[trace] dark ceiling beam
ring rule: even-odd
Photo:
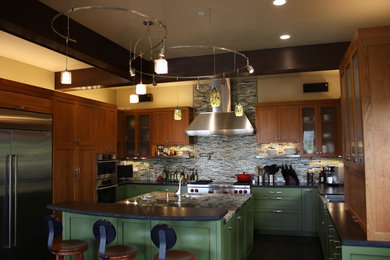
[[[84,69],[72,70],[72,84],[61,84],[61,72],[55,72],[55,89],[65,91],[77,90],[97,88],[107,88],[112,87],[133,85],[135,80],[130,80],[113,74],[97,68],[88,68]]]

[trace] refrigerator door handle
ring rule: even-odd
[[[14,180],[14,194],[13,192],[14,200],[14,246],[17,246],[17,174],[18,156],[14,154],[12,155],[13,161],[13,175],[12,173]]]
[[[12,158],[13,158],[11,154],[8,154],[7,157],[7,164],[8,184],[8,229],[8,235],[7,248],[11,248],[12,232]]]

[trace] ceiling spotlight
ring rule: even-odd
[[[291,36],[287,34],[286,35],[282,35],[281,34],[280,39],[285,40],[290,39]]]
[[[133,77],[136,75],[135,68],[131,67],[130,68],[129,73],[130,71],[130,76]]]
[[[135,94],[131,94],[129,100],[130,98],[130,103],[139,103],[139,96]]]
[[[273,3],[273,5],[277,6],[281,6],[287,3],[287,0],[274,0]]]
[[[250,74],[254,73],[254,68],[250,65],[248,63],[247,68],[247,69]]]

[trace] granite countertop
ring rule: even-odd
[[[351,214],[346,208],[345,203],[334,203],[324,202],[328,210],[336,229],[344,246],[353,246],[376,247],[390,247],[390,242],[374,241],[368,241],[365,233],[354,219]]]
[[[164,207],[171,207],[188,208],[201,210],[222,209],[228,210],[224,217],[224,221],[228,221],[234,214],[252,195],[240,195],[240,196],[228,194],[183,194],[180,202],[173,192],[153,192],[145,194],[136,197],[117,202],[118,204],[129,205],[149,206]]]
[[[188,221],[211,221],[223,219],[227,221],[233,216],[235,211],[239,209],[252,195],[245,195],[239,196],[224,194],[212,194],[194,195],[186,196],[183,194],[180,204],[174,193],[168,192],[152,192],[115,203],[100,203],[78,202],[62,202],[48,205],[49,209],[62,211],[66,212],[107,217],[130,218],[134,219],[155,220]]]
[[[179,182],[169,182],[157,181],[139,180],[123,180],[125,181],[118,180],[118,185],[132,184],[149,185],[167,185],[178,186]],[[186,183],[182,183],[182,186],[186,186]]]

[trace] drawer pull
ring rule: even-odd
[[[242,216],[238,216],[237,219],[239,221],[243,220],[242,219]]]
[[[282,197],[272,197],[272,200],[282,200]]]
[[[312,190],[308,189],[303,190],[306,192],[310,192]]]
[[[272,213],[283,213],[283,210],[272,210]]]
[[[230,226],[229,225],[228,230],[232,230],[233,228],[234,227]]]
[[[282,191],[269,191],[269,194],[282,194]]]

